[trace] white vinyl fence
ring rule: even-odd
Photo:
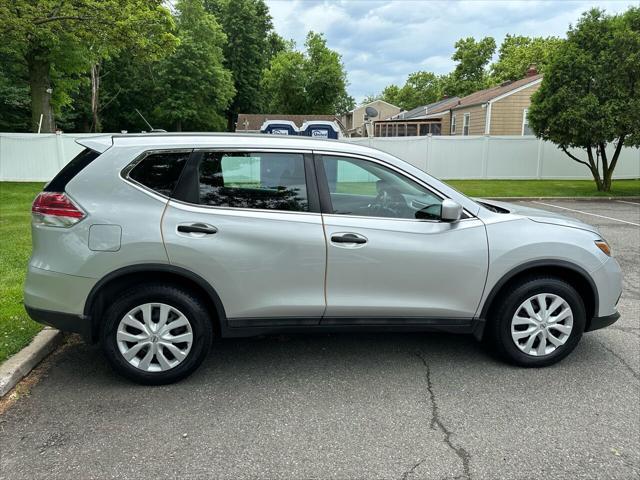
[[[512,136],[470,136],[466,137],[432,136],[426,137],[379,138],[353,138],[346,141],[369,146],[388,152],[439,178],[448,179],[591,179],[588,168],[572,160],[554,145],[532,137]],[[0,133],[0,181],[48,181],[69,161],[83,149],[75,142],[76,138],[92,136],[96,134],[24,134]],[[623,148],[615,173],[615,178],[640,178],[640,149]],[[575,154],[581,158],[586,154],[578,149]]]

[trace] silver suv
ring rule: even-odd
[[[572,352],[584,332],[608,326],[619,318],[616,308],[621,292],[621,269],[596,228],[570,218],[499,202],[471,199],[416,168],[384,152],[352,144],[314,139],[263,135],[203,134],[102,135],[78,140],[86,148],[49,183],[33,203],[33,247],[24,294],[26,308],[32,318],[99,343],[116,371],[135,381],[148,384],[170,383],[189,375],[203,361],[215,338],[275,333],[360,330],[465,332],[485,341],[504,358],[520,366],[549,366]]]

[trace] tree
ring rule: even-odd
[[[623,145],[640,147],[640,8],[631,8],[623,14],[609,16],[597,8],[584,13],[576,26],[567,31],[567,39],[554,55],[549,64],[540,88],[533,96],[529,116],[529,123],[537,136],[555,143],[573,160],[589,168],[599,191],[610,191],[611,181]],[[576,147],[586,151],[586,158],[568,150]],[[609,158],[606,148],[609,143],[613,145],[613,154]]]
[[[381,95],[382,99],[405,110],[410,110],[420,106],[429,104],[438,101],[444,94],[445,83],[442,76],[439,76],[431,72],[419,71],[409,75],[406,82],[401,88],[395,85],[390,85],[385,88]]]
[[[266,110],[274,113],[289,114],[306,113],[307,104],[305,71],[304,66],[307,60],[302,52],[291,50],[287,50],[276,55],[272,60],[268,69],[264,72],[262,88],[267,99]]]
[[[465,96],[475,91],[483,89],[490,85],[490,79],[487,73],[486,68],[495,52],[496,46],[495,40],[491,37],[486,37],[477,42],[473,37],[469,37],[458,40],[455,44],[456,49],[451,59],[457,62],[455,69],[450,76],[443,78],[444,82],[444,88],[449,95]]]
[[[226,37],[214,15],[206,12],[201,0],[181,0],[175,5],[178,12],[177,21],[178,35],[180,43],[174,54],[163,62],[160,75],[162,79],[160,83],[164,94],[163,99],[158,105],[156,115],[167,120],[178,131],[187,128],[191,130],[224,129],[224,117],[220,115],[229,105],[235,93],[232,75],[223,65],[224,60],[223,49],[226,43]]]
[[[224,48],[225,67],[231,71],[236,92],[235,96],[227,111],[227,129],[233,132],[238,112],[249,113],[257,113],[261,111],[264,105],[264,97],[261,90],[262,77],[264,69],[269,65],[269,60],[274,53],[281,50],[283,46],[283,40],[278,36],[273,36],[271,19],[268,8],[263,0],[205,0],[205,9],[216,16],[221,24],[227,37],[227,42]]]
[[[341,97],[345,97],[347,84],[346,73],[339,54],[335,51],[328,48],[324,36],[310,31],[306,38],[306,60],[303,66],[303,74],[305,78],[306,104],[307,114],[337,114]]]
[[[14,52],[4,49],[0,46],[0,131],[22,131],[29,130],[30,124],[30,109],[29,90],[27,84],[27,73],[25,65],[20,61],[20,57]]]
[[[353,99],[346,93],[347,79],[340,55],[327,47],[325,38],[320,34],[309,32],[305,44],[305,53],[291,48],[278,54],[273,58],[269,67],[264,73],[263,90],[268,101],[267,106],[270,111],[285,114],[336,114],[348,107],[353,107]]]
[[[563,41],[557,37],[531,37],[512,35],[507,34],[499,50],[499,56],[497,61],[491,65],[492,76],[495,82],[500,83],[509,80],[517,80],[525,76],[529,67],[534,64],[539,72],[544,73],[552,57],[558,48],[562,45]]]
[[[53,131],[55,127],[54,116],[54,107],[59,109],[71,101],[71,94],[82,82],[82,73],[88,71],[102,59],[119,50],[156,42],[160,51],[166,51],[176,41],[170,32],[172,23],[169,11],[163,5],[162,0],[42,0],[35,2],[27,0],[0,3],[0,18],[4,19],[0,27],[0,42],[14,51],[26,66],[32,114],[31,128],[36,130],[42,117],[42,131]]]

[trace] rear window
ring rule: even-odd
[[[215,206],[288,211],[309,211],[303,155],[296,153],[238,152],[206,152],[203,156],[198,168],[199,184],[199,204]]]
[[[100,153],[87,148],[86,148],[75,157],[45,186],[44,191],[49,192],[64,192],[67,184],[72,179],[82,170],[100,155]]]
[[[132,169],[128,176],[133,180],[156,192],[166,196],[171,196],[177,184],[183,169],[190,155],[189,151],[183,152],[161,152],[149,154]]]

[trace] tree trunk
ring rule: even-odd
[[[32,130],[37,133],[40,125],[40,132],[47,133],[51,133],[55,131],[55,127],[53,111],[51,103],[51,92],[52,94],[50,75],[50,61],[46,60],[37,52],[29,52],[26,58],[28,67],[32,118]],[[40,123],[41,117],[43,122]]]
[[[625,137],[624,135],[620,137],[619,136],[613,156],[611,159],[610,163],[607,163],[606,151],[605,150],[605,145],[601,143],[601,153],[603,160],[603,191],[609,192],[611,190],[612,180],[613,174],[622,149],[624,144]]]
[[[99,113],[99,100],[100,78],[100,63],[91,64],[91,100],[92,122],[92,131],[101,133],[102,129]]]
[[[176,132],[181,132],[182,130],[182,121],[183,120],[180,119],[176,120],[175,129]]]

